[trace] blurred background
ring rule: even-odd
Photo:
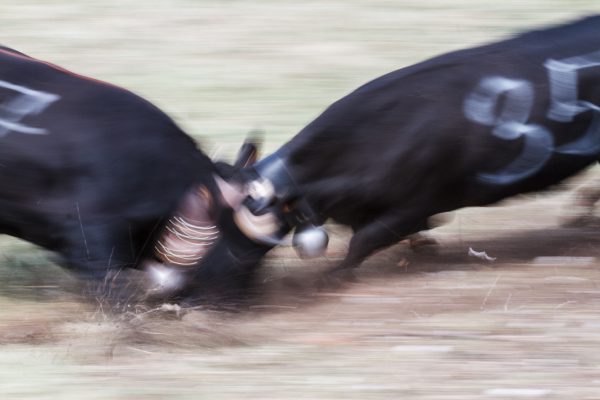
[[[371,1],[200,1],[196,0],[144,1],[119,0],[70,2],[48,0],[44,1],[2,2],[2,43],[38,58],[50,61],[74,71],[124,86],[153,101],[176,119],[188,133],[201,141],[207,152],[217,151],[231,157],[247,131],[262,128],[266,133],[266,151],[272,150],[296,133],[328,105],[363,83],[382,74],[442,53],[491,41],[532,28],[565,21],[600,10],[600,4],[594,0],[480,1],[469,0]]]
[[[500,207],[460,212],[451,224],[434,234],[446,247],[446,257],[408,254],[402,246],[379,256],[366,267],[359,282],[341,291],[326,293],[310,290],[311,273],[343,255],[345,234],[336,235],[328,261],[301,262],[285,249],[267,263],[264,281],[265,299],[243,315],[199,309],[165,315],[153,310],[135,310],[123,316],[109,316],[100,305],[82,303],[62,288],[71,279],[51,262],[49,255],[25,243],[6,238],[0,239],[0,399],[286,399],[438,399],[515,398],[594,399],[600,392],[599,292],[597,285],[596,243],[583,242],[586,231],[554,231],[565,193],[527,196]],[[213,0],[78,0],[0,1],[0,43],[81,74],[118,84],[148,99],[172,116],[213,157],[231,160],[249,130],[265,131],[265,154],[276,149],[333,102],[361,84],[387,72],[445,52],[505,38],[519,32],[600,12],[598,0],[342,0]],[[478,252],[500,242],[499,264],[474,264],[460,257],[467,245],[479,245]]]

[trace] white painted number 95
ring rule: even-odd
[[[503,185],[514,183],[526,178],[538,172],[554,152],[584,156],[588,156],[600,153],[600,119],[598,115],[600,107],[589,102],[578,100],[578,70],[600,66],[600,51],[586,55],[559,60],[550,59],[544,64],[548,72],[550,87],[550,105],[547,115],[549,119],[559,122],[570,123],[578,114],[588,111],[594,111],[593,119],[586,133],[577,140],[555,148],[552,134],[545,128],[536,124],[527,123],[534,103],[534,94],[533,85],[528,81],[496,76],[483,78],[478,85],[466,98],[463,104],[464,114],[470,121],[492,127],[492,135],[505,140],[513,140],[524,137],[524,145],[519,156],[501,170],[494,173],[479,173],[478,179],[487,183]],[[497,110],[500,103],[501,109]]]

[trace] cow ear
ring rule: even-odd
[[[234,165],[234,168],[238,170],[249,166],[255,163],[258,157],[257,155],[258,153],[257,147],[252,143],[246,141],[241,147]]]

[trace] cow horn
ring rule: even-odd
[[[278,221],[276,217],[273,213],[267,213],[260,215],[255,215],[245,206],[241,206],[235,211],[234,216],[235,223],[243,234],[254,241],[272,245],[277,245],[281,244],[281,240],[275,236],[280,229]]]
[[[258,131],[250,132],[249,137],[245,141],[240,148],[234,167],[237,170],[247,167],[253,164],[257,161],[259,154],[259,150],[261,146],[262,142],[261,138],[262,132]]]
[[[234,164],[234,168],[237,170],[247,167],[255,163],[258,157],[258,150],[255,144],[251,142],[246,141],[241,147],[238,153],[238,155]]]

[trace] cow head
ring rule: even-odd
[[[287,167],[284,157],[278,152],[256,163],[249,163],[240,173],[237,185],[233,191],[222,190],[222,193],[234,193],[233,201],[229,203],[234,211],[234,221],[238,229],[249,239],[258,244],[272,247],[282,244],[291,244],[284,239],[290,231],[295,230],[291,243],[301,257],[314,257],[322,254],[326,248],[328,240],[326,232],[318,226],[321,222],[307,202]],[[220,181],[225,185],[229,183]]]
[[[292,244],[302,258],[320,255],[326,248],[328,240],[327,234],[319,225],[318,219],[306,201],[288,170],[283,157],[277,152],[257,163],[257,144],[247,141],[242,147],[234,165],[217,162],[217,172],[213,175],[215,186],[212,191],[203,186],[196,187],[186,194],[177,211],[168,221],[161,236],[155,246],[155,257],[161,262],[151,263],[148,268],[155,284],[163,291],[171,292],[175,290],[186,295],[205,297],[207,293],[220,297],[243,294],[249,286],[253,272],[267,251],[280,244]],[[294,230],[293,240],[286,240],[286,235]]]

